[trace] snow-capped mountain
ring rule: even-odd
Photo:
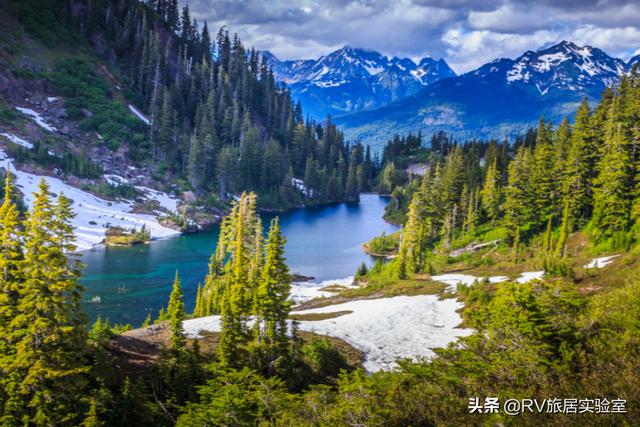
[[[475,70],[457,77],[438,81],[426,87],[416,94],[371,111],[363,111],[336,118],[336,122],[344,128],[347,136],[379,143],[395,133],[404,133],[421,130],[425,134],[441,130],[463,137],[496,137],[501,138],[521,133],[543,116],[548,120],[557,122],[574,113],[583,96],[593,102],[597,101],[605,87],[615,85],[623,74],[630,71],[633,64],[640,61],[639,56],[626,63],[620,59],[611,57],[601,50],[590,46],[580,47],[571,42],[563,41],[555,45],[535,51],[528,51],[515,59],[497,59]]]
[[[395,57],[390,58],[373,51],[346,46],[316,60],[293,60],[281,61],[269,52],[262,52],[272,66],[276,79],[289,85],[294,98],[301,101],[306,112],[317,118],[323,118],[328,114],[337,115],[374,108],[416,93],[425,87],[441,79],[456,76],[444,60],[435,60],[429,57],[423,58],[417,65],[412,59]]]
[[[499,59],[483,66],[471,73],[474,78],[488,78],[489,74],[496,73],[501,77],[505,78],[508,84],[526,84],[535,86],[542,96],[554,89],[567,89],[573,91],[578,91],[593,88],[600,90],[606,86],[614,85],[622,74],[627,71],[627,64],[620,59],[611,57],[601,50],[590,46],[580,47],[571,42],[563,41],[553,46],[536,52],[528,51],[515,60]]]

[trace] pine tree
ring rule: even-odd
[[[221,263],[226,262],[219,277],[209,277],[205,289],[209,285],[218,286],[216,298],[221,315],[221,335],[219,349],[219,353],[222,363],[228,366],[238,366],[243,360],[249,336],[247,325],[248,318],[252,312],[254,297],[251,285],[251,264],[253,252],[257,248],[256,239],[256,230],[261,229],[260,221],[256,213],[256,204],[255,193],[247,194],[243,193],[240,198],[234,205],[230,215],[222,224],[216,254],[217,262]]]
[[[12,319],[17,302],[19,287],[21,279],[21,261],[23,257],[22,239],[21,234],[19,213],[15,203],[11,179],[11,174],[7,173],[5,178],[4,199],[0,209],[0,320],[0,328],[6,327],[7,323]]]
[[[171,333],[171,349],[178,352],[184,349],[185,345],[185,341],[184,332],[182,324],[186,317],[182,290],[178,272],[176,271],[175,277],[167,308],[167,311]]]
[[[77,264],[68,262],[64,249],[74,247],[69,241],[69,221],[73,214],[69,210],[69,200],[61,196],[55,208],[51,203],[47,183],[42,179],[34,201],[32,211],[25,225],[25,244],[24,277],[17,308],[18,314],[10,324],[11,330],[10,339],[15,339],[16,354],[7,369],[12,379],[20,381],[11,385],[10,390],[22,400],[24,406],[19,410],[12,408],[24,420],[36,425],[65,425],[77,420],[81,413],[85,383],[84,374],[88,369],[84,364],[84,354],[86,343],[86,330],[83,317],[79,312],[79,290]]]
[[[519,262],[520,240],[520,227],[516,227],[515,230],[513,239],[512,250],[513,259],[516,264]]]
[[[166,12],[167,17],[166,19],[169,29],[177,33],[180,29],[180,25],[178,4],[178,0],[169,0],[168,3],[167,14]]]
[[[105,424],[99,420],[96,401],[96,399],[92,397],[90,404],[89,410],[86,414],[86,416],[82,424],[83,427],[101,427]]]
[[[553,219],[549,218],[547,222],[546,230],[544,235],[543,244],[543,254],[548,255],[551,251],[553,247],[552,235],[553,227]]]
[[[428,254],[430,239],[432,233],[431,224],[431,220],[427,203],[422,192],[416,192],[413,197],[409,207],[408,218],[402,232],[402,237],[398,253],[398,262],[404,270],[405,275],[410,272],[413,273],[420,271],[424,265]]]
[[[203,301],[204,298],[202,290],[202,286],[199,282],[197,288],[197,289],[195,306],[193,312],[193,316],[196,317],[202,317],[208,314],[204,314]]]
[[[532,198],[530,186],[530,156],[529,151],[526,147],[522,146],[518,150],[514,159],[509,165],[508,172],[508,183],[505,189],[505,201],[502,208],[505,212],[505,223],[512,233],[524,226],[530,221],[532,214]]]
[[[11,329],[11,325],[17,313],[21,284],[23,280],[22,272],[23,244],[18,210],[15,204],[11,180],[11,174],[8,170],[5,177],[4,199],[0,209],[0,338],[0,373],[0,402],[0,424],[5,425],[17,423],[15,407],[21,408],[20,396],[14,391],[20,378],[16,378],[15,372],[10,373],[9,368],[16,352],[15,345],[17,338]]]
[[[632,166],[628,148],[628,142],[622,132],[622,127],[617,125],[612,135],[607,139],[604,155],[600,164],[600,172],[595,181],[593,222],[598,234],[597,239],[602,240],[627,231],[630,217],[632,180]]]
[[[532,200],[536,215],[532,217],[535,224],[541,226],[555,213],[556,203],[559,193],[558,177],[556,174],[555,164],[556,162],[554,150],[551,144],[550,135],[551,130],[542,119],[538,131],[536,144],[533,154],[533,161],[530,178],[531,180],[530,186],[533,198]]]
[[[192,33],[192,23],[191,19],[190,12],[188,5],[185,5],[182,10],[181,21],[180,20],[181,38],[185,41],[190,41]]]
[[[596,148],[593,144],[593,138],[590,121],[590,111],[588,102],[584,99],[575,116],[575,121],[570,138],[564,166],[564,177],[562,187],[563,198],[568,204],[570,219],[573,224],[578,226],[583,224],[590,215],[592,200],[592,182],[594,177]]]
[[[284,251],[286,240],[281,233],[279,222],[277,218],[271,221],[266,251],[266,261],[261,275],[257,298],[258,303],[256,315],[264,322],[261,333],[261,340],[268,347],[273,348],[277,356],[281,356],[287,351],[288,345],[287,320],[291,304],[288,300],[290,292],[291,276],[285,262]]]
[[[570,212],[569,203],[567,200],[563,209],[562,223],[561,224],[559,237],[556,245],[555,254],[556,257],[566,257],[566,248],[567,242],[571,228],[571,219]]]
[[[496,220],[500,212],[501,199],[500,178],[497,168],[497,159],[496,157],[487,170],[481,194],[482,205],[488,217],[492,223]]]
[[[363,262],[362,262],[356,271],[355,280],[357,280],[367,275],[368,271],[367,265]]]

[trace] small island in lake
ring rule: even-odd
[[[110,246],[128,246],[151,243],[151,234],[144,224],[139,231],[134,228],[128,230],[122,227],[110,227],[105,233],[105,245]]]

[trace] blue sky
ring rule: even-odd
[[[389,56],[406,56],[415,59],[425,56],[444,58],[458,74],[471,70],[498,57],[515,57],[527,50],[533,50],[563,40],[601,48],[611,55],[626,59],[640,53],[640,0],[537,0],[343,0],[181,0],[182,4],[188,3],[194,16],[200,20],[207,20],[212,31],[225,24],[231,33],[237,32],[247,45],[269,50],[282,59],[314,58],[334,50],[346,44],[379,51]]]

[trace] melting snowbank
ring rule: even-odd
[[[354,277],[353,276],[342,279],[330,280],[323,281],[319,283],[309,282],[296,282],[292,283],[291,288],[290,298],[294,303],[298,304],[317,298],[324,298],[332,296],[336,294],[336,292],[325,291],[320,289],[327,287],[337,285],[346,288],[354,287],[353,283]]]
[[[466,286],[472,285],[476,280],[479,281],[487,280],[492,283],[498,283],[510,280],[507,276],[476,277],[471,275],[461,274],[441,274],[443,275],[432,276],[431,279],[449,285],[449,290],[454,290],[458,284],[462,284]],[[526,283],[533,280],[538,280],[542,279],[544,275],[544,271],[538,271],[534,272],[523,272],[515,281],[519,283]]]
[[[507,281],[509,277],[503,276],[481,277],[477,277],[469,275],[461,274],[445,274],[441,275],[433,276],[430,278],[435,281],[441,282],[449,285],[449,290],[454,290],[458,284],[462,284],[466,286],[470,286],[476,281],[482,281],[488,279],[492,283],[497,283]]]
[[[150,120],[141,112],[135,107],[133,105],[129,104],[128,108],[135,116],[147,125],[150,125]]]
[[[46,130],[50,132],[56,132],[57,130],[56,128],[48,124],[40,114],[30,108],[16,107],[20,112],[30,117],[35,121],[37,125]]]
[[[613,262],[613,258],[620,256],[618,255],[611,255],[613,256],[602,257],[593,259],[592,261],[584,266],[584,268],[602,268]]]
[[[365,369],[372,371],[393,368],[399,358],[420,358],[433,356],[433,348],[444,347],[458,337],[469,335],[472,330],[456,328],[462,321],[457,311],[463,304],[453,299],[440,300],[435,295],[419,295],[365,300],[359,300],[313,309],[295,312],[296,314],[325,313],[340,311],[352,311],[352,313],[335,318],[318,321],[299,321],[299,329],[340,338],[366,353]],[[202,318],[187,320],[183,323],[186,334],[191,337],[198,337],[200,331],[220,332],[220,316],[210,316]]]
[[[131,213],[134,203],[126,201],[110,202],[71,186],[56,178],[45,176],[44,177],[16,170],[4,151],[0,148],[0,167],[9,168],[15,173],[17,186],[24,195],[24,199],[27,205],[31,205],[34,199],[33,193],[36,192],[40,179],[44,178],[49,185],[52,193],[57,195],[62,192],[73,201],[73,209],[77,216],[73,220],[74,232],[76,236],[78,249],[84,250],[102,242],[108,226],[118,226],[128,229],[134,228],[139,229],[144,225],[151,234],[152,238],[162,238],[181,234],[177,231],[160,225],[155,216],[151,215]]]
[[[28,149],[32,149],[34,147],[33,144],[13,134],[9,133],[0,133],[0,134],[15,144],[16,144]]]
[[[526,283],[533,280],[540,280],[542,279],[544,275],[544,271],[537,271],[535,272],[523,272],[520,277],[515,280],[519,283]]]
[[[417,295],[368,300],[358,300],[316,309],[301,311],[296,314],[323,313],[341,311],[352,311],[352,313],[335,318],[318,321],[300,321],[300,329],[312,332],[339,337],[365,353],[367,358],[363,366],[369,371],[393,368],[399,358],[410,358],[433,357],[433,348],[444,347],[459,337],[469,335],[472,330],[456,328],[463,321],[457,312],[463,304],[453,299],[440,300],[434,295]]]

